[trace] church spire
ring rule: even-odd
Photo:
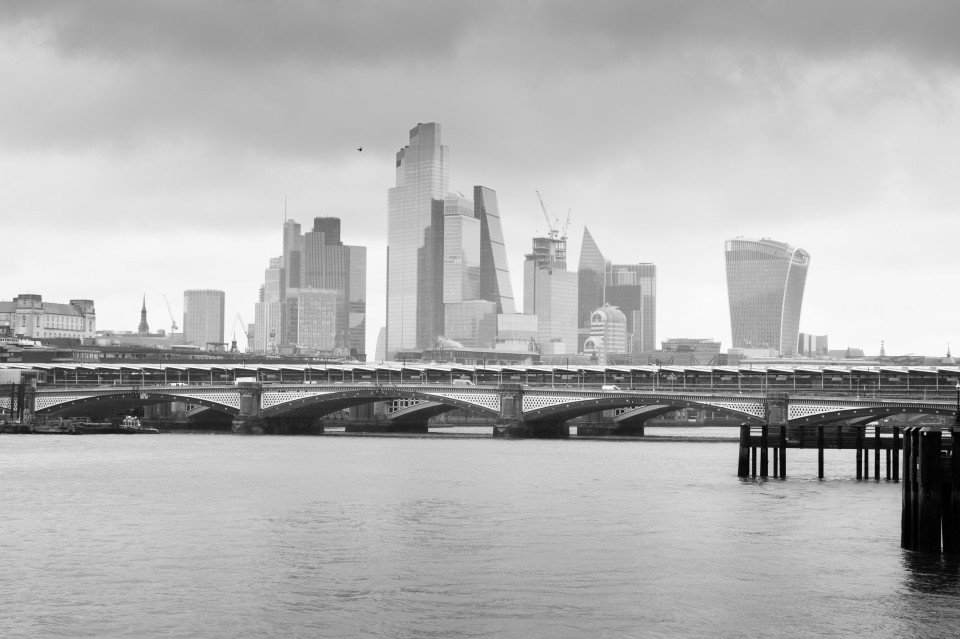
[[[145,294],[144,294],[142,307],[141,312],[141,317],[140,322],[138,328],[138,334],[144,335],[149,333],[149,326],[147,322],[147,312],[145,302]]]

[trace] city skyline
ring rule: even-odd
[[[165,294],[179,322],[183,290],[207,288],[225,291],[227,341],[237,312],[250,324],[264,268],[277,253],[284,219],[342,218],[345,244],[368,247],[367,351],[371,353],[385,315],[387,197],[404,131],[419,122],[441,122],[451,152],[449,191],[466,193],[478,183],[496,190],[516,301],[522,299],[522,260],[532,238],[547,231],[535,192],[542,193],[550,214],[562,220],[571,209],[568,262],[576,265],[583,226],[615,261],[639,259],[657,264],[657,338],[712,338],[731,348],[722,243],[735,236],[778,238],[817,256],[806,283],[800,332],[829,336],[831,348],[856,347],[874,353],[942,355],[960,340],[960,327],[943,305],[957,266],[960,190],[951,174],[960,152],[951,142],[960,134],[960,52],[944,25],[956,24],[954,9],[942,5],[806,3],[757,16],[747,3],[726,3],[722,10],[699,5],[599,3],[598,7],[519,5],[452,6],[427,18],[419,6],[372,11],[340,6],[319,13],[293,3],[278,18],[252,9],[226,26],[220,20],[224,7],[213,2],[184,15],[183,8],[156,6],[122,15],[92,7],[81,15],[55,4],[0,9],[0,76],[13,90],[0,107],[0,234],[6,241],[2,299],[33,292],[55,302],[84,297],[97,303],[97,328],[136,331],[145,292],[150,328],[169,328]],[[445,79],[461,79],[486,89],[482,101],[468,91],[441,91]],[[243,37],[254,24],[261,38]]]

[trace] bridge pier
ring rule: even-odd
[[[261,413],[262,384],[257,382],[238,382],[238,388],[240,395],[240,413],[232,419],[232,430],[233,434],[260,435],[264,433],[264,422]]]
[[[291,416],[292,417],[276,417],[263,419],[263,430],[274,435],[316,435],[323,434],[324,428],[321,420],[315,417],[311,417]]]

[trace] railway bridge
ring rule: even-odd
[[[956,417],[959,408],[943,395],[930,399],[782,391],[752,392],[704,388],[692,390],[635,389],[533,386],[517,383],[482,385],[449,383],[287,382],[237,381],[231,384],[199,384],[165,383],[61,386],[53,385],[28,386],[19,398],[9,393],[0,396],[0,414],[20,413],[29,416],[108,416],[153,404],[180,402],[207,407],[229,416],[235,433],[279,432],[277,426],[307,422],[347,408],[388,401],[390,418],[376,429],[400,432],[426,432],[428,420],[435,415],[461,408],[494,421],[494,437],[568,438],[570,419],[608,410],[615,415],[611,434],[643,434],[643,424],[653,417],[686,408],[701,409],[728,416],[738,424],[754,426],[773,425],[792,429],[828,424],[859,425],[896,415],[935,415]]]

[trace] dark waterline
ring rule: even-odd
[[[735,443],[560,441],[510,441],[468,438],[267,437],[253,438],[177,434],[146,437],[0,436],[0,530],[5,546],[0,573],[0,636],[9,637],[516,637],[953,636],[960,625],[960,580],[957,559],[925,558],[899,548],[900,484],[853,480],[853,454],[827,451],[827,480],[816,480],[816,452],[799,451],[788,459],[788,481],[737,480]]]

